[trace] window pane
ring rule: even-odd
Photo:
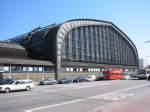
[[[29,67],[29,71],[33,71],[33,67]]]
[[[23,67],[23,71],[27,71],[29,69],[27,67]]]
[[[9,71],[9,67],[8,66],[4,66],[3,69],[5,71]]]
[[[11,71],[14,72],[22,72],[22,66],[11,66]]]
[[[39,67],[39,71],[43,71],[43,68],[41,67]]]
[[[34,67],[34,71],[38,71],[38,67]]]

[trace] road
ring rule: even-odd
[[[150,101],[150,83],[149,81],[141,80],[116,80],[112,81],[100,81],[84,83],[77,83],[60,85],[38,86],[34,89],[32,91],[28,91],[14,92],[8,94],[2,93],[0,93],[0,112],[128,112],[126,111],[133,112],[150,112],[150,107],[149,109]]]

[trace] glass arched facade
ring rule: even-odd
[[[125,65],[130,65],[136,66],[138,62],[137,61],[136,53],[131,45],[118,31],[111,26],[97,25],[89,25],[87,26],[82,26],[74,28],[68,32],[66,36],[63,44],[62,55],[62,60],[71,61],[95,63],[106,64]]]

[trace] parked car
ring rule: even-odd
[[[137,80],[138,79],[134,74],[128,75],[130,74],[124,74],[122,78],[122,80]]]
[[[144,79],[144,80],[147,79],[147,74],[150,74],[150,70],[148,69],[139,69],[137,75],[136,73],[136,78],[141,79],[139,80]]]
[[[100,74],[102,75],[97,76],[95,80],[97,81],[106,80],[107,80],[106,76],[104,74]]]
[[[9,93],[10,91],[21,90],[25,90],[29,91],[35,87],[34,84],[35,83],[31,80],[25,80],[27,79],[23,80],[14,80],[8,79],[4,79],[0,81],[0,91],[2,92]]]
[[[125,74],[124,76],[123,74],[122,80],[129,80],[130,79],[130,75]]]
[[[53,85],[57,83],[57,80],[51,79],[46,79],[44,80],[40,82],[39,81],[39,85]]]
[[[88,77],[90,81],[92,81],[96,80],[96,76],[94,75],[89,75]]]
[[[138,80],[138,79],[135,74],[131,74],[129,79],[132,80]]]
[[[72,81],[76,83],[77,82],[90,82],[91,81],[88,77],[82,76],[80,76],[76,78]]]
[[[58,79],[58,84],[65,84],[72,83],[73,82],[73,78],[69,78],[65,77],[63,78],[59,80]]]

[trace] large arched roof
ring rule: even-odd
[[[137,58],[138,58],[138,53],[136,47],[129,37],[115,25],[111,22],[99,20],[93,19],[75,19],[67,21],[60,25],[57,33],[57,38],[56,36],[57,40],[58,46],[57,45],[58,53],[57,55],[61,55],[59,54],[62,52],[58,51],[62,49],[62,45],[65,37],[66,35],[71,29],[82,26],[95,25],[111,26],[113,28],[119,33],[120,33],[125,40],[127,40],[127,41],[132,47],[135,53]]]

